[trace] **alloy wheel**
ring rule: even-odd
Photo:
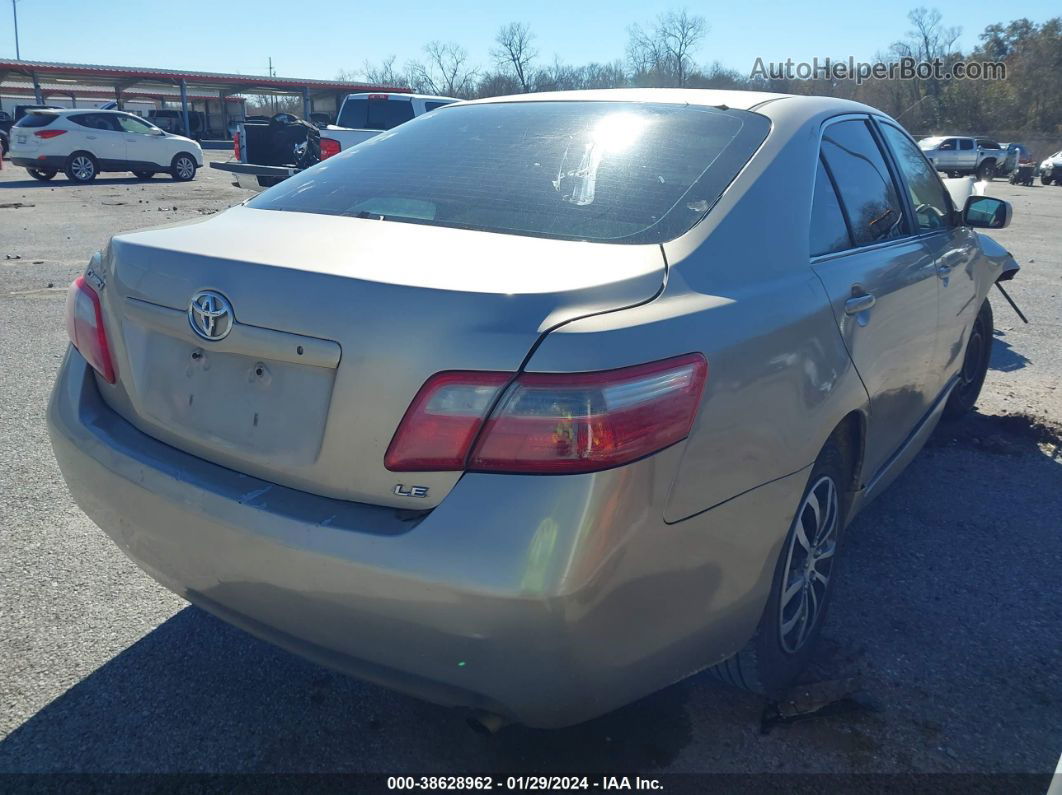
[[[779,641],[784,651],[793,654],[800,650],[822,616],[837,546],[839,522],[839,508],[838,491],[834,480],[828,476],[821,476],[808,492],[798,511],[789,540],[779,610]]]
[[[175,167],[176,172],[180,178],[186,180],[191,179],[194,174],[195,166],[189,157],[182,157],[177,160]]]
[[[78,181],[88,181],[95,175],[95,166],[91,158],[84,155],[79,155],[72,160],[70,168],[71,172]]]

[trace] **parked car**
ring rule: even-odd
[[[154,125],[172,134],[182,135],[186,132],[185,128],[183,111],[179,109],[157,109],[148,111],[146,118]],[[192,139],[199,141],[207,137],[208,129],[208,122],[205,112],[189,110],[188,115],[188,121]]]
[[[210,167],[233,174],[233,185],[256,190],[261,190],[276,184],[291,175],[318,162],[320,158],[320,134],[317,126],[288,113],[282,112],[260,121],[255,117],[249,117],[239,124],[233,136],[234,161],[212,162]]]
[[[936,169],[954,177],[974,174],[980,180],[991,180],[1005,161],[1006,154],[999,144],[992,139],[956,136],[935,136],[919,140],[918,145]]]
[[[321,156],[324,159],[419,116],[459,100],[449,97],[429,95],[400,93],[362,93],[348,95],[344,100],[335,124],[322,127]]]
[[[1027,147],[1023,144],[1014,142],[1008,143],[1000,143],[1000,147],[1004,150],[1005,154],[1004,160],[997,168],[997,174],[1001,175],[1005,175],[1009,174],[1017,168],[1020,163],[1025,162],[1031,159],[1031,154]]]
[[[1046,158],[1040,163],[1039,172],[1042,184],[1047,185],[1053,183],[1062,185],[1062,151],[1059,151]]]
[[[812,654],[835,582],[845,528],[911,461],[939,421],[971,410],[986,374],[993,327],[987,291],[1019,267],[1004,249],[972,227],[1006,227],[1011,206],[995,197],[972,196],[958,209],[920,149],[895,121],[867,106],[839,99],[748,92],[639,89],[522,95],[449,106],[305,170],[243,204],[205,220],[116,236],[71,288],[67,307],[71,340],[47,412],[59,466],[78,504],[150,576],[224,620],[326,665],[433,700],[544,728],[576,723],[628,703],[706,667],[734,685],[774,695],[784,692]]]
[[[10,156],[13,165],[25,167],[30,175],[39,180],[49,180],[62,170],[71,181],[82,183],[92,182],[99,172],[130,171],[145,180],[160,172],[166,172],[179,182],[194,179],[197,168],[203,167],[203,155],[199,144],[187,138],[171,134],[136,116],[125,112],[71,109],[34,111],[27,114],[13,126]]]
[[[339,125],[322,125],[317,121],[312,122],[320,128],[320,134],[312,140],[313,159],[306,163],[304,151],[294,155],[293,144],[302,144],[307,133],[299,140],[290,140],[289,131],[276,125],[276,119],[283,117],[289,120],[288,124],[302,121],[290,114],[283,113],[273,116],[274,123],[268,129],[258,125],[246,125],[233,136],[235,161],[211,163],[211,167],[232,174],[234,186],[259,191],[277,184],[311,164],[329,157],[416,117],[459,100],[440,96],[396,93],[350,94],[343,100],[338,119]],[[350,125],[360,125],[356,130]]]

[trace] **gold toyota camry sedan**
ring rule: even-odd
[[[541,94],[449,105],[347,150],[214,217],[115,237],[70,288],[66,314],[71,343],[47,412],[55,454],[77,503],[143,570],[186,599],[247,631],[328,666],[423,698],[534,726],[557,728],[602,714],[705,668],[752,692],[779,693],[798,675],[821,631],[849,520],[905,468],[940,418],[970,410],[984,380],[992,334],[988,289],[1019,266],[977,227],[1005,227],[1011,207],[998,199],[974,196],[958,207],[913,140],[896,122],[870,107],[838,99],[758,93],[660,89]]]

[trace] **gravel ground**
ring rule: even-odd
[[[8,164],[0,174],[0,647],[0,771],[355,771],[440,774],[482,771],[637,772],[1051,772],[1062,750],[1062,446],[1062,347],[1061,187],[1016,188],[996,181],[989,192],[1015,202],[1015,223],[997,235],[1024,266],[1011,292],[1033,322],[1024,326],[994,292],[997,331],[991,369],[977,415],[941,429],[905,474],[854,523],[814,675],[820,679],[861,676],[862,694],[854,709],[760,731],[764,701],[698,676],[613,714],[571,729],[549,732],[514,727],[492,738],[471,733],[459,714],[329,672],[246,636],[199,611],[140,573],[74,505],[53,461],[44,424],[45,401],[66,342],[62,316],[65,287],[110,234],[223,209],[247,197],[210,168],[186,185],[159,176],[148,184],[108,175],[90,186],[34,182]]]

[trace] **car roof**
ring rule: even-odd
[[[414,99],[432,101],[441,101],[450,103],[459,101],[458,99],[446,96],[409,93],[397,91],[377,91],[373,92],[360,92],[347,94],[345,98],[356,98],[387,95],[389,98]]]
[[[136,115],[126,111],[122,111],[114,109],[86,108],[70,108],[54,109],[48,108],[36,109],[27,111],[27,115],[35,114],[64,116],[78,113],[110,113],[130,115]]]

